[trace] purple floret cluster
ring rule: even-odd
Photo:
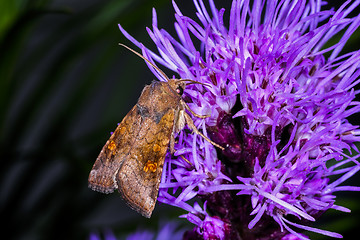
[[[300,229],[340,238],[340,234],[311,227],[311,223],[329,209],[350,212],[346,207],[337,205],[335,193],[339,191],[360,191],[359,187],[342,184],[360,169],[355,143],[360,140],[358,127],[348,122],[347,117],[360,111],[360,103],[354,100],[358,91],[354,87],[359,83],[360,67],[360,51],[342,54],[343,47],[360,25],[360,15],[349,17],[360,1],[347,1],[338,9],[322,10],[327,3],[319,0],[278,1],[274,0],[234,0],[230,10],[218,9],[213,1],[193,0],[198,20],[184,16],[174,1],[176,38],[158,26],[156,13],[154,9],[152,28],[146,29],[157,48],[157,54],[133,38],[119,25],[121,31],[131,41],[142,50],[144,57],[175,72],[177,78],[189,79],[204,83],[188,85],[184,92],[183,99],[194,112],[200,115],[211,115],[205,119],[191,116],[197,128],[213,141],[226,149],[220,150],[187,128],[176,135],[175,156],[167,155],[160,186],[158,201],[184,209],[186,213],[182,217],[195,224],[195,228],[184,234],[184,239],[309,239],[304,235],[299,233]],[[161,82],[166,79],[155,70],[149,67]],[[229,20],[223,18],[226,12],[229,16]]]

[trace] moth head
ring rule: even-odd
[[[184,90],[184,86],[178,85],[176,89],[176,92],[181,96],[183,94]]]
[[[180,96],[182,96],[187,85],[194,84],[199,84],[210,87],[212,87],[207,84],[203,83],[194,80],[188,79],[169,79],[168,82],[171,88]]]
[[[186,87],[186,82],[181,79],[170,79],[168,82],[168,83],[173,91],[179,96],[182,96]]]

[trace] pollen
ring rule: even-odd
[[[111,140],[107,147],[110,151],[112,151],[116,149],[116,143],[112,140]]]
[[[145,165],[143,170],[146,172],[148,172],[150,170],[151,172],[155,172],[157,168],[157,164],[158,163],[154,162],[151,161],[149,159]]]

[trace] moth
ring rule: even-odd
[[[145,60],[155,69],[167,79],[167,82],[154,81],[149,85],[145,86],[136,104],[124,118],[113,133],[102,149],[91,170],[88,180],[89,188],[96,191],[107,194],[113,192],[117,189],[122,197],[130,207],[149,219],[156,204],[165,156],[168,149],[170,146],[170,152],[174,153],[175,134],[182,130],[186,123],[191,130],[215,146],[223,150],[224,148],[215,143],[205,136],[197,129],[188,113],[184,110],[187,110],[195,116],[203,118],[209,116],[203,116],[195,114],[189,107],[181,97],[188,82],[199,83],[195,81],[183,79],[169,79],[161,70],[140,54],[123,44],[118,44],[133,52],[137,55]]]

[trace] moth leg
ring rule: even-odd
[[[174,134],[180,132],[185,126],[185,119],[184,114],[186,114],[184,109],[180,108],[176,111],[174,121],[174,125],[172,133]]]
[[[185,121],[184,114],[185,112],[182,107],[178,107],[175,112],[173,128],[171,133],[169,146],[170,148],[170,153],[173,155],[175,152],[174,146],[175,144],[175,134],[179,132],[183,129],[185,125]]]
[[[175,134],[173,130],[170,137],[170,142],[169,146],[171,155],[173,155],[175,152],[174,146],[175,144],[175,138],[174,134]],[[175,128],[175,125],[174,126]]]
[[[207,141],[214,146],[220,148],[218,149],[224,150],[225,148],[217,144],[204,135],[198,130],[194,124],[194,123],[190,116],[185,112],[184,113],[184,117],[187,124],[192,131],[199,135]]]
[[[182,155],[180,155],[181,158],[191,166],[193,165],[191,162]]]
[[[185,123],[184,112],[184,110],[179,110],[176,115],[175,118],[176,120],[177,118],[177,122],[174,124],[172,133],[171,134],[169,146],[171,155],[173,155],[175,152],[175,146],[174,148],[175,142],[175,133],[183,129],[178,129],[182,127],[183,128]],[[182,155],[179,156],[190,165],[192,165],[191,162]]]
[[[212,115],[201,115],[197,114],[192,110],[191,109],[186,103],[182,102],[182,105],[193,115],[198,118],[204,119],[209,117]]]

